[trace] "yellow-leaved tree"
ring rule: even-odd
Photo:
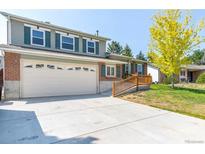
[[[159,68],[161,72],[165,74],[166,76],[171,77],[172,87],[174,87],[174,75],[178,75],[180,70],[180,65],[184,65],[189,63],[187,55],[201,43],[205,40],[200,36],[200,32],[204,29],[204,22],[202,19],[198,24],[194,26],[191,21],[192,17],[190,16],[188,12],[184,11],[176,10],[161,10],[157,14],[153,16],[153,24],[150,28],[150,34],[151,38],[150,42],[148,55],[149,61],[153,63],[157,67]]]

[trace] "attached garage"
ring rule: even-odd
[[[93,94],[97,93],[98,89],[98,69],[97,64],[86,64],[74,63],[70,63],[51,61],[35,60],[25,59],[21,59],[21,85],[20,94],[22,98],[31,97],[55,96],[70,95]]]

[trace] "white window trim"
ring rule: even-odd
[[[63,50],[74,51],[75,49],[75,38],[72,36],[68,35],[64,35],[60,34],[60,48]],[[62,37],[68,37],[73,39],[73,50],[71,49],[67,49],[62,47],[62,42],[63,44],[62,39]]]
[[[49,31],[50,32],[52,30],[45,28],[41,27],[37,28],[37,26],[32,25],[28,24],[24,24],[24,26],[36,29],[44,30],[45,31]]]
[[[30,37],[31,39],[31,45],[38,46],[45,47],[45,31],[43,30],[32,27],[31,28],[31,33],[30,31],[31,35]],[[43,32],[43,45],[33,43],[33,38],[32,40],[33,36],[33,30],[39,31]]]
[[[114,65],[106,65],[106,77],[116,77],[116,66]],[[107,67],[110,67],[110,75],[107,75]],[[114,75],[111,75],[111,67],[115,68],[114,69]]]
[[[61,35],[71,37],[75,37],[79,38],[79,36],[74,34],[72,34],[68,32],[67,33],[59,31],[55,31],[55,33],[57,33]],[[69,35],[68,36],[68,34],[69,34]]]
[[[84,37],[82,37],[82,38],[87,40],[88,41],[93,41],[98,42],[100,41],[92,38]]]
[[[185,69],[181,69],[180,72],[180,77],[182,78],[186,78],[186,70]],[[185,71],[184,72],[185,75],[181,75],[181,71]]]
[[[88,54],[96,54],[96,45],[95,41],[91,40],[86,40],[86,50]],[[94,43],[94,53],[88,51],[88,42],[90,42]]]

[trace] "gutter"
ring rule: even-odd
[[[131,57],[126,56],[122,55],[120,55],[112,53],[108,53],[110,56],[117,57],[124,59],[131,62],[136,62],[149,63],[146,61],[142,60]]]
[[[126,64],[126,62],[121,61],[117,60],[113,60],[104,58],[102,58],[86,57],[74,55],[71,55],[63,53],[53,53],[46,51],[42,50],[26,49],[17,49],[5,47],[1,47],[0,45],[0,50],[4,50],[5,52],[9,52],[16,53],[24,55],[39,56],[49,57],[54,58],[66,59],[82,61],[90,62],[94,62],[98,63],[99,62],[103,62],[113,64]]]
[[[11,19],[27,23],[34,25],[38,24],[39,26],[39,24],[46,28],[49,28],[57,30],[64,32],[66,32],[67,34],[68,31],[72,33],[72,34],[79,35],[79,34],[85,37],[89,37],[94,38],[100,40],[106,41],[110,41],[111,39],[106,37],[98,36],[91,34],[75,30],[71,29],[56,25],[47,23],[42,21],[39,21],[23,17],[15,15],[9,13],[3,12],[0,11],[0,15],[1,14],[6,17]]]

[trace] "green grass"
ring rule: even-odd
[[[160,85],[152,85],[150,90],[146,91],[137,92],[120,96],[120,98],[134,102],[139,103],[140,103],[167,110],[185,114],[205,119],[205,90],[199,89],[200,90],[182,87],[172,89],[171,87],[167,85],[163,85],[159,84]]]
[[[186,88],[187,89],[191,89],[202,90],[203,91],[204,90],[205,92],[205,84],[189,83],[182,83],[178,84],[175,84],[175,87]]]

